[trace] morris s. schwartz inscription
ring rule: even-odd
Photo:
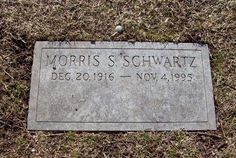
[[[215,114],[212,90],[212,84],[210,68],[208,47],[206,45],[190,44],[157,43],[147,42],[140,43],[114,42],[37,42],[35,48],[32,75],[30,98],[30,104],[28,120],[28,129],[33,130],[94,130],[105,131],[112,130],[116,131],[157,130],[173,130],[177,129],[194,130],[216,130]]]

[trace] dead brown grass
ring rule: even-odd
[[[0,157],[236,157],[236,32],[236,0],[202,0],[198,1],[176,0],[172,1],[164,0],[160,1],[142,0],[95,0],[70,1],[64,0],[52,1],[18,0],[14,1],[0,0]],[[26,125],[28,106],[33,47],[36,40],[113,40],[160,41],[189,42],[208,43],[210,47],[215,100],[217,114],[218,130],[213,132],[185,132],[181,131],[171,132],[122,132],[116,133],[90,132],[27,132]],[[125,32],[121,35],[112,37],[115,26],[120,23],[125,26]]]

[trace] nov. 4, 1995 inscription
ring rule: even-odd
[[[28,123],[28,129],[35,130],[100,130],[104,131],[109,130],[119,131],[152,130],[173,130],[177,129],[194,130],[211,130],[216,128],[209,59],[209,54],[207,46],[195,44],[151,43],[146,42],[142,43],[114,42],[47,42],[37,42],[35,48],[34,61],[32,71],[32,77]]]

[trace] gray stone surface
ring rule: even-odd
[[[163,130],[175,130],[179,129],[190,130],[216,130],[216,125],[212,84],[209,57],[209,53],[207,45],[202,45],[186,43],[177,44],[171,43],[138,42],[134,43],[122,42],[46,42],[36,42],[35,46],[33,63],[29,106],[28,125],[28,130],[50,130],[111,131]]]

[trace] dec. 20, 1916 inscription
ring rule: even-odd
[[[35,48],[32,75],[30,98],[30,104],[28,120],[28,129],[33,130],[90,130],[107,131],[111,130],[116,131],[157,130],[174,130],[178,129],[193,130],[216,130],[215,115],[212,88],[212,84],[209,60],[209,53],[206,45],[190,44],[157,43],[151,42],[136,43],[120,42],[37,42]]]

